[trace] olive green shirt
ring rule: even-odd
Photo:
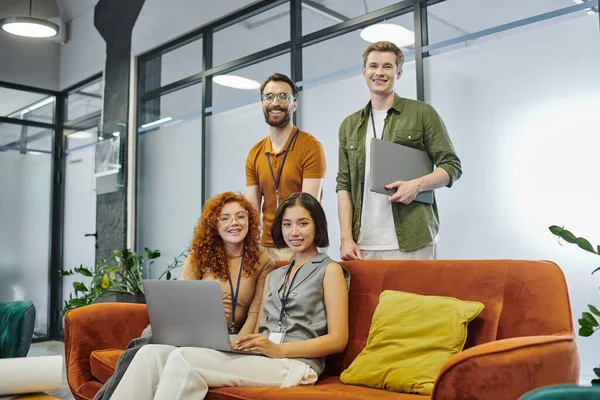
[[[461,164],[443,122],[433,107],[423,102],[402,98],[396,94],[394,102],[387,114],[384,135],[385,140],[426,151],[437,168],[443,168],[450,177],[449,188],[462,175]],[[365,140],[371,106],[370,101],[364,109],[360,110],[345,118],[339,129],[339,164],[336,191],[345,190],[350,192],[353,204],[352,223],[353,241],[357,241],[360,232],[364,186],[365,164]],[[396,202],[392,203],[392,212],[400,251],[411,251],[428,244],[433,241],[439,230],[439,218],[435,197],[432,205],[417,202],[413,202],[407,205]]]

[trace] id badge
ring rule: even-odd
[[[269,336],[269,340],[277,344],[282,344],[285,336],[285,332],[270,332]]]

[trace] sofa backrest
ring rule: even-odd
[[[421,260],[417,261],[360,261],[340,262],[351,274],[349,305],[349,341],[344,353],[328,357],[326,371],[327,375],[338,375],[349,366],[366,344],[373,314],[378,303],[380,293],[384,290],[396,290],[425,295],[435,295],[453,297],[463,300],[473,300],[481,302],[486,306],[479,316],[469,324],[469,332],[465,348],[500,339],[524,336],[559,334],[573,331],[569,299],[564,275],[556,264],[543,261],[503,260]]]

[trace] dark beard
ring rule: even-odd
[[[264,114],[265,120],[267,124],[274,127],[279,128],[286,126],[291,120],[291,116],[287,109],[283,111],[280,107],[276,109],[279,110],[286,112],[285,113],[284,117],[280,120],[278,121],[270,119],[268,114],[270,110],[269,109],[263,112]]]

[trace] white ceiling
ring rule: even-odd
[[[473,32],[486,28],[513,21],[575,4],[573,0],[505,0],[501,4],[494,0],[448,0],[429,9],[432,18],[438,18],[462,31]],[[42,18],[50,18],[61,17],[65,23],[86,12],[95,6],[99,0],[33,0],[32,15]],[[315,3],[318,3],[350,18],[356,17],[392,4],[397,2],[393,0],[311,0]],[[17,15],[25,15],[29,13],[29,5],[27,0],[0,0],[0,18]],[[313,12],[307,10],[303,15],[308,18]],[[332,19],[331,24],[336,23]]]
[[[63,22],[67,22],[84,13],[96,5],[99,0],[32,0],[32,16],[46,19],[51,18],[62,18]],[[21,15],[29,15],[29,0],[0,0],[0,18]]]

